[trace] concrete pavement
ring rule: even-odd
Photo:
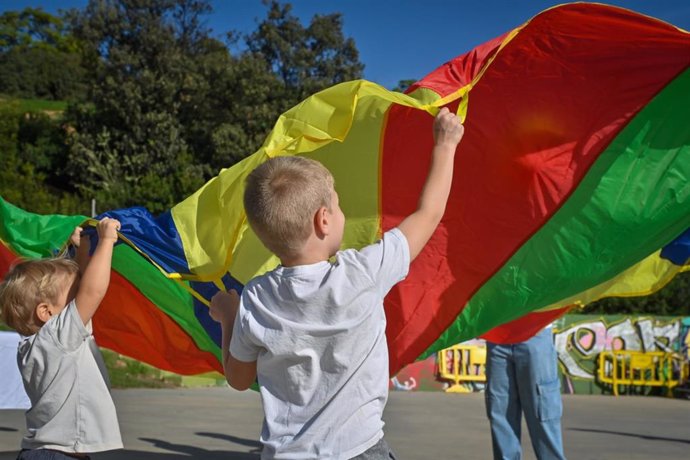
[[[209,459],[256,460],[260,458],[260,445],[258,441],[262,418],[259,395],[253,391],[237,392],[227,388],[147,390],[113,390],[126,449],[91,456],[95,460],[162,460]],[[564,395],[564,411],[563,428],[566,454],[569,459],[684,460],[690,457],[690,401],[653,397],[628,397]],[[491,458],[489,426],[485,416],[483,394],[448,394],[437,392],[392,392],[385,414],[387,440],[400,459],[451,459],[482,460]],[[13,460],[24,429],[23,411],[0,411],[0,460]],[[526,460],[534,459],[526,430],[523,426],[523,442]]]

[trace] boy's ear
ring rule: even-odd
[[[329,222],[327,209],[324,205],[316,211],[314,218],[314,225],[315,233],[317,237],[322,238],[329,234]]]
[[[36,314],[36,315],[40,321],[44,323],[46,322],[51,318],[52,314],[50,311],[49,306],[47,303],[43,302],[38,304],[35,310]]]

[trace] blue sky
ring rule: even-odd
[[[365,67],[364,77],[392,89],[400,79],[420,79],[445,62],[484,42],[518,26],[546,8],[568,2],[540,0],[424,0],[292,0],[293,12],[307,25],[314,14],[343,13],[345,34],[354,39]],[[246,32],[254,30],[258,20],[265,16],[266,7],[258,0],[213,0],[214,13],[207,18],[207,24],[219,37],[230,29]],[[686,30],[690,30],[690,0],[613,0],[602,2],[628,8],[666,21]],[[23,9],[27,6],[40,7],[49,12],[56,12],[59,8],[82,7],[88,0],[1,0],[0,11]]]

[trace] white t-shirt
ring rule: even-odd
[[[25,338],[19,343],[18,362],[24,386],[33,407],[25,413],[28,433],[23,439],[21,446],[26,449],[48,448],[73,453],[86,453],[123,448],[114,404],[110,394],[107,373],[101,354],[91,333],[91,322],[86,328],[73,301],[56,316],[47,321],[36,334]]]
[[[349,459],[367,450],[383,436],[382,416],[388,393],[388,352],[385,332],[386,322],[382,299],[392,287],[407,275],[410,261],[408,242],[398,228],[385,233],[382,240],[359,251],[349,250],[339,252],[334,263],[326,261],[310,265],[278,268],[250,281],[243,291],[229,351],[236,359],[246,362],[257,361],[257,372],[265,417],[261,438],[263,446],[262,459]]]

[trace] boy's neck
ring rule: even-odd
[[[290,267],[304,265],[309,265],[329,260],[329,258],[334,254],[329,254],[328,248],[323,243],[308,241],[302,249],[298,253],[291,257],[280,257],[282,267]]]
[[[300,254],[300,255],[293,257],[286,258],[286,257],[280,259],[282,267],[291,267],[305,265],[309,265],[321,262],[326,261],[330,258],[328,255],[312,255]]]

